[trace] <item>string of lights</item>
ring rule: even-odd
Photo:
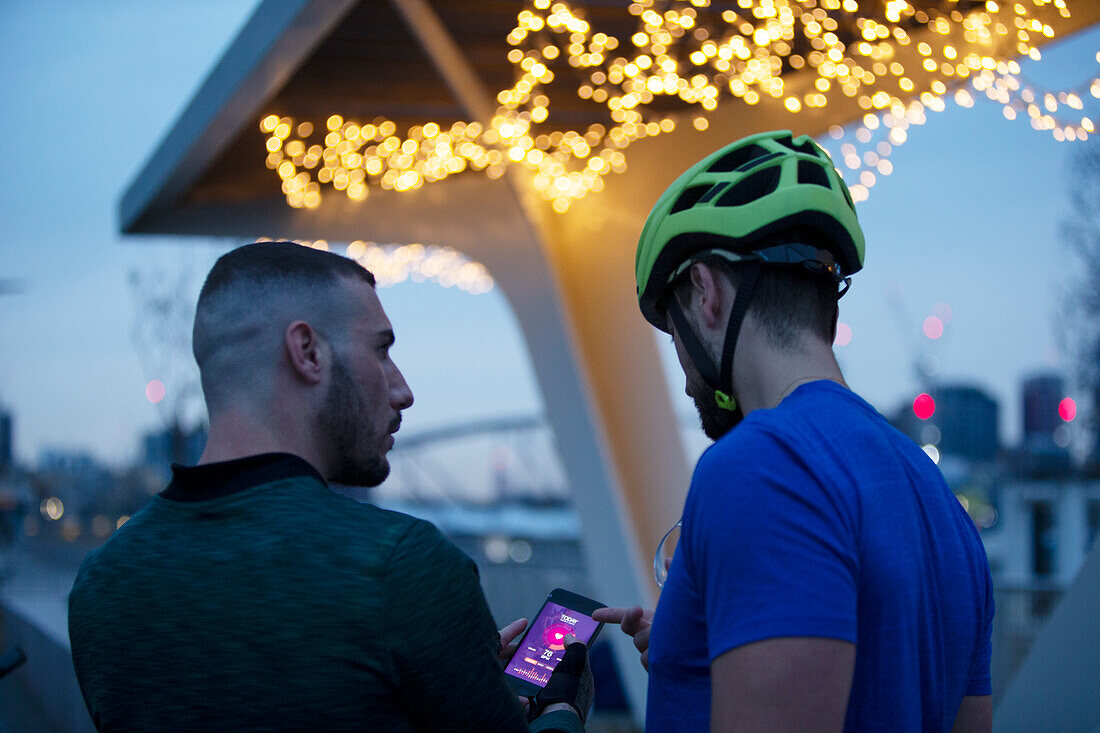
[[[1003,105],[1006,118],[1026,113],[1036,129],[1049,131],[1059,140],[1083,140],[1095,131],[1093,120],[1084,114],[1083,90],[1062,93],[1037,89],[1023,80],[1017,57],[1042,58],[1035,42],[1054,37],[1054,29],[1035,16],[1051,9],[1069,18],[1068,0],[909,2],[905,0],[738,0],[712,7],[711,0],[635,0],[626,10],[637,19],[636,31],[625,41],[594,29],[578,7],[556,0],[530,0],[507,37],[516,83],[495,95],[499,107],[490,121],[413,125],[399,135],[395,121],[382,119],[361,123],[333,114],[321,126],[269,113],[259,123],[266,135],[267,166],[278,174],[289,205],[298,208],[319,206],[324,185],[357,200],[366,199],[371,186],[404,192],[467,170],[482,171],[492,179],[502,175],[509,164],[529,169],[535,189],[560,213],[574,200],[602,188],[605,174],[626,170],[625,148],[636,140],[670,132],[688,118],[697,130],[705,130],[720,101],[731,97],[749,105],[780,105],[794,116],[845,96],[867,112],[853,135],[861,145],[874,144],[860,154],[850,140],[842,153],[855,199],[865,199],[877,176],[890,175],[889,151],[906,140],[908,127],[923,123],[927,110],[942,111],[948,98],[969,107],[977,93]],[[578,130],[555,129],[547,88],[574,83],[576,95],[605,119]],[[793,91],[790,72],[814,74],[805,91]],[[1099,75],[1086,85],[1093,98],[1100,98]]]
[[[848,183],[855,202],[866,200],[876,182],[893,171],[892,163],[888,159],[893,151],[908,140],[910,127],[920,125],[926,121],[928,112],[943,112],[949,100],[962,107],[971,108],[981,92],[991,100],[1002,104],[1004,116],[1011,121],[1023,114],[1027,115],[1033,128],[1040,131],[1049,130],[1055,139],[1061,141],[1085,140],[1096,130],[1092,118],[1082,114],[1077,120],[1066,120],[1051,114],[1063,106],[1076,110],[1084,110],[1088,94],[1100,100],[1100,80],[1095,79],[1076,90],[1054,92],[1024,81],[1014,61],[1009,65],[1017,70],[1003,76],[983,69],[967,86],[957,88],[949,95],[946,86],[934,85],[940,96],[924,96],[905,105],[892,105],[891,110],[880,114],[867,113],[860,122],[846,129],[836,124],[829,129],[829,137],[840,144],[839,151],[826,142],[826,146]],[[1095,58],[1100,64],[1100,51]]]
[[[416,282],[432,282],[447,288],[454,287],[472,294],[488,293],[494,286],[494,282],[486,267],[481,263],[471,260],[451,247],[427,246],[417,243],[404,245],[382,244],[357,240],[346,244],[345,255],[370,270],[379,285],[385,287],[409,280]],[[334,247],[326,240],[288,240],[300,245],[329,252]],[[268,237],[261,237],[256,241],[275,241]]]

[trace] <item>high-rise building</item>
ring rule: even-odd
[[[1050,475],[1064,472],[1070,468],[1068,429],[1059,413],[1059,404],[1066,396],[1063,380],[1060,376],[1050,373],[1041,373],[1026,378],[1022,385],[1023,409],[1023,436],[1022,449],[1023,467],[1026,473],[1034,475]]]
[[[2,475],[11,469],[13,462],[13,416],[8,412],[0,407],[0,475]]]
[[[933,418],[936,427],[940,432],[940,442],[938,446],[940,452],[974,460],[991,460],[996,458],[999,448],[998,426],[999,408],[997,402],[989,395],[977,387],[968,385],[946,385],[935,390],[936,414]]]
[[[1038,374],[1025,379],[1023,383],[1023,428],[1025,444],[1034,439],[1049,439],[1053,442],[1055,432],[1062,422],[1059,416],[1059,403],[1065,395],[1062,377],[1051,374]]]
[[[905,404],[894,417],[893,424],[919,444],[935,446],[939,453],[977,461],[994,460],[1000,448],[998,431],[999,407],[995,399],[978,387],[965,384],[952,384],[937,387],[912,406]]]

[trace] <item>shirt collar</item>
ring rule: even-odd
[[[312,478],[324,484],[325,480],[313,466],[299,456],[287,453],[266,453],[232,460],[187,467],[177,464],[172,465],[172,481],[158,496],[169,500],[187,502],[203,501],[222,497],[277,480],[300,477]]]

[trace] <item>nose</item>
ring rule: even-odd
[[[396,410],[404,410],[410,407],[414,403],[414,398],[411,390],[397,366],[393,365],[391,374],[389,380],[389,393],[391,406]]]

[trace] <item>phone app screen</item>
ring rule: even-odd
[[[565,636],[572,634],[581,642],[588,643],[599,624],[588,616],[555,603],[547,602],[505,670],[509,674],[542,687],[546,685],[552,672],[564,654]]]

